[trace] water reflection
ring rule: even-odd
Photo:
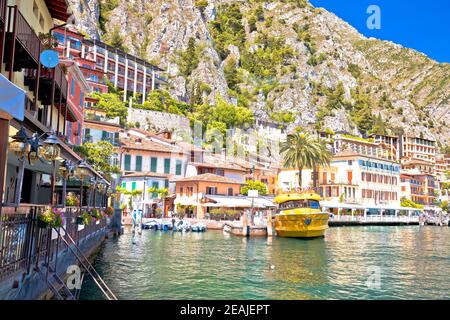
[[[450,228],[428,227],[348,227],[328,229],[326,238],[310,240],[271,238],[241,238],[214,231],[203,233],[182,233],[143,231],[142,235],[136,235],[134,245],[129,234],[107,241],[96,259],[96,266],[107,282],[120,299],[356,299],[394,299],[425,298],[448,299],[450,290],[450,258]],[[368,270],[374,266],[380,269],[381,289],[367,288]],[[91,281],[87,280],[83,287],[82,299],[102,299],[100,294]]]

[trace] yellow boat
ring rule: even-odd
[[[273,201],[279,205],[279,213],[276,214],[275,219],[275,229],[278,236],[283,237],[308,238],[319,237],[323,237],[328,226],[329,214],[320,210],[320,196],[313,192],[307,191],[309,192],[297,193],[292,193],[282,194],[276,197]]]

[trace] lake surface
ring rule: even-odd
[[[136,236],[134,245],[132,234],[125,234],[116,239],[110,239],[105,242],[95,260],[95,267],[119,299],[450,299],[450,227],[421,226],[375,227],[353,227],[329,228],[325,238],[309,240],[278,238],[242,238],[211,230],[204,233],[179,233],[144,230],[141,236]],[[103,299],[100,291],[96,288],[91,279],[87,279],[83,285],[80,299]]]

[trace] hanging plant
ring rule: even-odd
[[[109,217],[110,218],[112,217],[114,213],[114,209],[111,207],[107,207],[105,211],[105,215]]]
[[[63,226],[63,213],[59,209],[53,208],[49,208],[46,210],[38,214],[38,227],[41,228],[48,228],[46,227],[57,228]]]
[[[44,49],[45,50],[50,50],[54,49],[58,47],[58,40],[50,33],[39,33],[39,38],[41,42]]]
[[[65,201],[66,206],[79,206],[79,200],[77,196],[73,192],[69,192],[66,197],[66,203]]]

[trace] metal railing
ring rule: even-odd
[[[47,206],[23,206],[16,209],[6,207],[2,208],[2,213],[0,227],[0,280],[16,274],[20,272],[30,273],[32,266],[38,266],[44,263],[48,266],[53,265],[53,269],[56,270],[58,255],[62,250],[68,250],[65,240],[74,239],[78,243],[95,235],[100,230],[107,228],[107,223],[106,219],[94,221],[88,225],[81,227],[76,223],[76,218],[79,214],[79,208],[71,207],[65,208],[63,214],[65,222],[64,231],[59,233],[51,228],[40,228],[38,225],[38,213],[45,210]]]
[[[0,0],[0,20],[1,22],[5,22],[6,18],[6,6],[7,0]]]
[[[12,33],[37,64],[39,62],[40,48],[41,41],[25,18],[20,12],[17,6],[8,6],[8,26],[7,30]]]

